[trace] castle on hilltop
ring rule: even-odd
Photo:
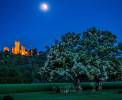
[[[17,54],[24,55],[28,56],[29,55],[29,51],[27,51],[25,47],[21,45],[19,41],[15,41],[15,47],[12,48],[12,54],[16,54],[17,56]]]
[[[30,51],[26,50],[26,48],[22,45],[21,44],[19,41],[15,41],[15,45],[16,46],[12,47],[12,54],[19,55],[27,56],[31,56],[33,51],[31,49]],[[8,47],[4,47],[4,52],[9,51],[9,48]]]

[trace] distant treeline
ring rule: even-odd
[[[32,56],[27,56],[17,55],[13,55],[9,52],[0,52],[0,83],[26,83],[39,82],[38,75],[37,73],[40,67],[44,66],[44,62],[46,61],[46,53],[44,52],[40,53],[40,55],[36,55],[36,54]]]

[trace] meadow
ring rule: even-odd
[[[91,82],[85,82],[81,83],[81,85],[83,87],[83,91],[79,92],[72,91],[74,90],[72,83],[51,83],[29,84],[1,84],[0,87],[0,100],[2,100],[2,99],[5,95],[9,95],[13,97],[14,99],[15,100],[68,100],[66,99],[73,100],[81,100],[79,99],[86,100],[116,100],[122,100],[122,93],[121,95],[122,89],[122,82],[103,82],[103,90],[99,91],[92,91],[92,87]],[[57,93],[56,90],[57,88],[62,89],[69,89],[71,90],[68,94],[62,93]]]

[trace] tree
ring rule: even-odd
[[[39,73],[42,79],[46,79],[48,81],[58,81],[59,78],[65,81],[68,80],[74,80],[79,72],[84,75],[84,74],[90,79],[91,77],[89,76],[94,75],[99,75],[101,79],[106,80],[109,78],[111,72],[117,75],[119,69],[119,72],[122,72],[122,70],[120,62],[118,59],[120,54],[117,42],[116,41],[116,36],[110,32],[108,31],[104,31],[98,30],[95,28],[91,28],[84,32],[83,31],[82,39],[80,35],[81,34],[69,33],[68,33],[63,36],[62,36],[60,41],[56,41],[47,51],[47,60],[43,68],[42,66],[39,72]]]
[[[77,59],[77,53],[76,51],[78,47],[79,49],[80,44],[79,44],[81,40],[80,39],[80,34],[70,33],[65,34],[67,35],[62,36],[61,40],[60,41],[56,41],[55,44],[51,46],[52,47],[47,50],[48,51],[47,56],[47,60],[43,68],[42,66],[39,73],[41,74],[42,79],[44,78],[48,81],[57,81],[59,77],[63,79],[64,80],[73,80],[74,78],[72,74],[70,73],[73,73],[72,69],[73,71],[74,60],[76,60],[75,57],[75,55]]]
[[[110,72],[118,74],[118,70],[122,71],[121,69],[121,65],[120,64],[118,60],[119,55],[121,55],[121,53],[119,51],[118,45],[116,40],[116,36],[110,32],[108,31],[102,31],[98,30],[95,28],[91,28],[89,29],[85,32],[83,33],[82,42],[82,46],[81,53],[83,49],[84,50],[86,51],[86,56],[84,56],[88,58],[84,58],[86,62],[86,66],[88,65],[93,66],[87,71],[90,72],[93,74],[100,74],[101,78],[103,78],[105,80],[109,78],[109,76]],[[114,61],[118,62],[119,63],[114,64],[116,63]]]
[[[35,48],[31,49],[32,53],[32,56],[36,56],[37,54],[37,50],[38,49]]]

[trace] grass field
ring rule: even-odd
[[[36,92],[40,91],[38,92],[43,91],[41,92],[45,91],[49,91],[55,88],[68,88],[66,89],[70,88],[74,89],[72,88],[74,87],[72,83],[37,83],[39,84],[35,83],[36,84],[32,83],[34,84],[0,84],[0,93],[17,93],[32,92]],[[122,89],[122,81],[118,81],[120,82],[103,82],[103,89]],[[92,85],[91,83],[93,82],[83,82],[82,81],[81,86],[85,89],[89,88],[88,89],[92,88],[93,83]]]
[[[51,89],[56,87],[57,88],[64,88],[68,89],[73,86],[72,85],[71,83],[51,83],[29,84],[1,84],[0,87],[0,100],[2,100],[3,97],[9,94],[11,96],[15,99],[13,100],[122,100],[122,93],[121,94],[117,93],[118,91],[122,91],[122,82],[105,82],[103,83],[103,87],[104,87],[102,91],[92,91],[91,87],[91,83],[89,82],[84,82],[86,83],[81,83],[81,87],[82,86],[84,90],[78,93],[73,91],[72,91],[68,94],[67,95],[63,93],[55,93],[57,92],[53,90],[53,92]]]
[[[8,95],[10,95],[15,98],[13,99],[16,100],[122,100],[122,94],[113,93],[116,91],[114,90],[108,90],[110,91],[95,92],[89,91],[85,91],[78,93],[70,93],[67,95],[63,94],[59,93],[61,94],[57,93],[58,94],[51,92],[38,92],[22,93],[13,93]],[[8,94],[0,94],[0,100],[2,100],[3,96]]]

